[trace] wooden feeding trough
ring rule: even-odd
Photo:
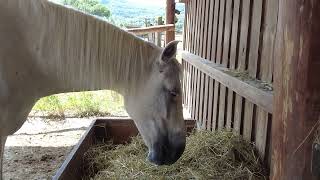
[[[97,119],[91,124],[86,132],[82,137],[78,143],[69,154],[64,162],[53,177],[54,180],[66,180],[81,179],[85,174],[85,169],[86,165],[83,159],[84,153],[92,146],[100,142],[108,141],[112,139],[115,144],[119,144],[124,143],[129,141],[131,137],[138,135],[138,131],[132,119],[126,118],[108,118],[106,119]],[[195,125],[195,120],[185,120],[186,128],[187,132],[191,132]]]

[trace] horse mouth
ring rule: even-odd
[[[148,156],[148,160],[152,163],[158,165],[170,165],[175,163],[182,155],[184,151],[185,147],[185,137],[179,136],[179,138],[177,141],[177,137],[171,139],[170,141],[168,137],[163,137],[156,142],[149,151]]]

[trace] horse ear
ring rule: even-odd
[[[171,41],[171,42],[167,44],[163,51],[161,56],[161,60],[164,62],[166,62],[173,58],[176,54],[177,50],[177,46],[179,42],[182,42],[180,41]]]

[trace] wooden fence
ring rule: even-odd
[[[175,30],[175,25],[173,24],[167,24],[165,25],[159,25],[146,27],[138,28],[127,29],[128,32],[131,32],[136,35],[150,42],[152,42],[161,47],[164,47],[166,43],[165,44],[165,39],[167,39],[163,37],[165,31],[166,35],[169,32],[174,32]]]
[[[200,128],[204,128],[210,130],[220,130],[225,128],[242,135],[247,140],[254,142],[262,158],[268,167],[270,163],[271,125],[272,121],[273,91],[272,87],[273,79],[273,55],[274,48],[278,14],[278,0],[186,0],[186,13],[185,22],[183,63],[184,71],[183,87],[185,92],[183,102],[192,118],[199,120]]]

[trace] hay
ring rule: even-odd
[[[262,166],[252,144],[245,141],[229,132],[220,132],[200,131],[191,134],[187,139],[187,143],[185,151],[182,157],[174,164],[170,166],[155,166],[149,163],[146,159],[147,153],[147,149],[142,141],[141,137],[134,137],[131,143],[126,145],[120,145],[114,146],[111,142],[91,148],[84,156],[89,163],[89,176],[93,179],[178,179],[265,179]]]

